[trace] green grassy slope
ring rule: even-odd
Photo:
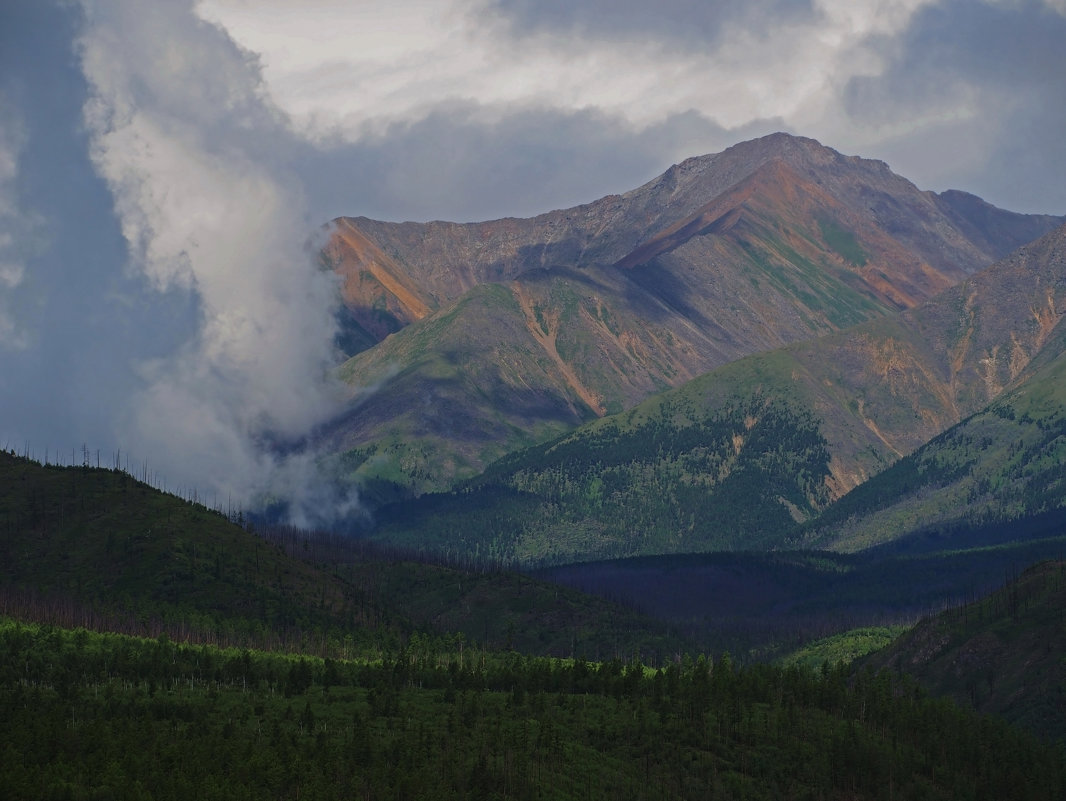
[[[340,367],[339,376],[362,390],[350,414],[336,423],[329,439],[328,449],[340,455],[336,468],[344,478],[361,483],[388,482],[396,493],[407,495],[475,475],[483,466],[507,452],[557,435],[595,416],[581,397],[569,388],[556,363],[541,349],[531,335],[519,304],[509,288],[498,283],[478,286],[440,312],[393,335],[381,349],[361,353]]]
[[[782,656],[778,661],[784,665],[801,665],[811,669],[818,669],[825,664],[834,665],[839,663],[850,664],[860,658],[885,648],[908,630],[908,626],[895,625],[891,626],[869,626],[850,629],[809,643]]]

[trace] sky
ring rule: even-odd
[[[159,484],[225,503],[246,503],[260,493],[307,499],[294,521],[312,523],[315,508],[356,505],[356,498],[323,498],[306,437],[350,402],[332,378],[337,286],[315,259],[324,224],[341,214],[392,220],[474,220],[531,215],[635,188],[681,160],[779,130],[812,137],[844,153],[880,159],[925,190],[964,189],[1011,210],[1065,214],[1066,205],[1066,0],[657,0],[354,0],[3,0],[0,14],[0,446],[38,456],[89,452],[149,465]]]

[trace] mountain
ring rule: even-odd
[[[982,713],[994,714],[1052,740],[1066,737],[1066,665],[1062,658],[1066,645],[1066,629],[1062,624],[1062,610],[1066,602],[1066,563],[1058,560],[1041,563],[1012,578],[1004,587],[984,598],[924,620],[889,647],[871,656],[867,662],[876,669],[886,667],[913,675],[931,694],[949,697]]]
[[[1063,220],[1058,218],[1011,214],[962,193],[923,193],[880,162],[844,156],[809,139],[776,134],[678,164],[653,181],[626,194],[528,219],[472,223],[385,223],[355,217],[336,220],[322,259],[343,278],[345,339],[356,352],[339,373],[352,386],[353,408],[322,435],[327,449],[342,456],[341,469],[355,478],[384,481],[406,494],[446,488],[514,449],[544,441],[593,419],[630,408],[649,396],[739,358],[807,339],[915,306]]]
[[[1056,329],[1054,344],[1046,348],[1015,388],[1002,394],[989,406],[964,420],[849,493],[810,525],[806,541],[841,550],[855,550],[909,533],[942,531],[1000,521],[1005,522],[1066,507],[1066,480],[1062,469],[1066,453],[1066,331]]]
[[[473,548],[527,561],[558,561],[654,553],[779,547],[799,543],[825,545],[827,537],[800,529],[846,493],[1016,386],[1022,393],[1030,376],[1040,379],[1029,389],[1038,399],[1053,391],[1066,337],[1061,321],[1066,308],[1066,225],[917,307],[813,340],[741,359],[641,403],[631,411],[592,422],[555,440],[504,457],[460,491],[423,500],[383,514],[377,537],[463,550]],[[1054,478],[1055,450],[1044,463]],[[885,526],[885,536],[899,536],[906,531]]]

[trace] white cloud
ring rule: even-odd
[[[271,481],[280,461],[268,445],[297,439],[336,410],[339,396],[328,378],[335,324],[332,313],[338,296],[332,275],[316,269],[313,251],[303,246],[310,234],[301,187],[276,165],[269,143],[276,139],[277,113],[265,104],[255,62],[179,3],[145,5],[134,0],[89,5],[79,51],[92,96],[85,113],[94,164],[111,189],[134,269],[148,275],[158,290],[183,286],[197,293],[202,319],[197,335],[174,354],[139,367],[146,386],[129,404],[126,448],[150,455],[158,470],[175,483],[201,487],[245,499]]]
[[[1033,118],[1024,136],[1036,140],[1054,128],[1062,83],[1053,44],[1065,2],[1013,0],[816,0],[765,4],[665,2],[652,11],[632,2],[615,4],[602,0],[574,0],[579,6],[501,0],[396,0],[390,3],[271,0],[200,0],[197,13],[218,23],[261,61],[266,90],[299,134],[320,147],[361,152],[423,150],[438,162],[450,161],[458,144],[460,161],[477,162],[454,140],[435,150],[427,130],[440,122],[493,136],[513,130],[508,122],[540,114],[544,120],[583,116],[602,120],[616,138],[628,137],[637,159],[650,159],[659,170],[674,161],[778,129],[809,135],[846,152],[885,159],[921,186],[958,186],[983,193],[992,202],[1032,211],[1055,210],[1063,194],[1053,181],[1031,185],[1047,172],[1026,163],[1027,178],[1009,176],[1017,119]],[[478,176],[470,172],[440,193],[461,199],[459,203],[438,202],[426,213],[417,200],[397,214],[387,198],[407,171],[402,164],[385,163],[374,171],[383,176],[383,192],[367,186],[354,214],[453,218],[474,204],[468,195]],[[548,204],[591,199],[619,188],[609,174]],[[493,150],[515,149],[512,161],[531,160],[548,145],[529,150],[529,137],[516,137]],[[433,195],[417,180],[397,191],[410,196]],[[1044,140],[1045,163],[1059,161],[1059,146]],[[551,165],[530,173],[533,180],[555,181]],[[508,214],[530,209],[512,200],[498,205]],[[960,56],[981,60],[968,70],[954,67]],[[572,152],[586,154],[596,145],[592,138]],[[683,117],[692,136],[678,136]]]
[[[23,280],[25,273],[25,267],[21,264],[9,262],[0,262],[0,288],[4,288],[11,289],[18,286]],[[0,248],[3,248],[5,244],[4,237],[0,237]]]
[[[293,5],[285,2],[251,3],[246,0],[203,0],[198,13],[221,24],[244,46],[260,55],[271,94],[305,132],[319,137],[338,133],[352,140],[383,131],[389,123],[417,121],[444,103],[475,103],[489,119],[519,106],[573,111],[591,108],[620,117],[640,129],[669,116],[695,110],[724,128],[733,128],[773,116],[798,126],[817,119],[842,85],[855,75],[876,73],[882,64],[875,45],[905,28],[914,13],[931,0],[884,0],[872,3],[818,0],[815,15],[752,27],[748,18],[730,23],[707,49],[679,48],[670,41],[635,35],[631,38],[591,38],[585,29],[517,34],[499,9],[487,0],[454,0],[431,3],[403,0],[387,4],[314,2]]]

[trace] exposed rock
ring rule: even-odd
[[[846,157],[809,139],[776,134],[673,166],[658,178],[631,192],[535,217],[478,223],[385,223],[362,218],[337,220],[324,256],[344,280],[344,297],[359,343],[379,342],[344,365],[343,374],[362,403],[328,432],[334,450],[380,451],[387,439],[409,466],[384,471],[415,489],[440,488],[521,444],[529,444],[603,414],[629,408],[644,398],[741,357],[807,339],[917,305],[987,265],[1018,239],[1050,228],[1057,218],[1006,213],[969,196],[923,192],[878,161]],[[983,368],[992,387],[1019,366],[1018,348],[1007,342]],[[449,409],[449,423],[443,428],[440,409]],[[358,391],[376,386],[372,401]],[[506,294],[480,290],[495,285]]]

